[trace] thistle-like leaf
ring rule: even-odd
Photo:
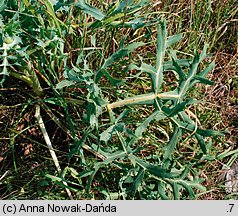
[[[101,21],[102,20],[104,19],[106,15],[98,9],[88,4],[83,0],[79,0],[79,2],[78,0],[75,6],[79,7],[83,12],[92,16],[96,19]]]

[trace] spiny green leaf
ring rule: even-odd
[[[149,163],[133,155],[131,155],[132,158],[133,156],[135,160],[138,164],[140,166],[146,170],[144,171],[146,171],[157,177],[162,178],[173,178],[177,176],[177,174],[170,172],[169,172],[161,167],[162,166],[156,166]]]
[[[96,175],[97,171],[99,170],[102,165],[100,162],[94,165],[94,170],[92,170],[89,177],[88,178],[87,190],[90,191],[92,183],[93,180],[95,175]]]
[[[128,115],[131,111],[132,110],[126,109],[117,117],[116,122],[117,123],[118,122]]]
[[[165,189],[165,184],[162,182],[158,182],[158,192],[160,196],[163,200],[169,200],[169,198],[166,194]]]
[[[104,25],[110,25],[117,26],[122,23],[124,22],[121,20],[120,19],[124,18],[125,14],[125,10],[127,9],[126,14],[127,12],[127,15],[134,13],[140,10],[140,8],[132,8],[129,10],[128,8],[131,3],[131,1],[128,2],[128,0],[124,0],[116,3],[116,7],[114,7],[114,11],[110,12],[109,13],[107,17],[107,18],[104,19],[103,22]]]
[[[145,172],[146,171],[142,168],[141,168],[137,175],[137,176],[133,183],[133,197],[134,197],[136,193],[138,190],[138,189],[142,182]]]
[[[115,152],[107,156],[107,160],[106,158],[103,162],[99,162],[103,165],[105,165],[109,164],[118,159],[123,158],[128,155],[127,154],[127,153],[123,151],[120,150]]]
[[[175,126],[173,134],[170,140],[166,145],[164,148],[164,160],[165,160],[171,157],[171,155],[176,147],[177,144],[182,137],[182,132],[181,128],[180,128],[176,126]]]
[[[4,1],[0,2],[0,14],[6,7],[6,5]]]
[[[183,102],[178,104],[171,110],[169,110],[171,111],[167,114],[171,117],[178,114],[179,112],[183,111],[186,107],[188,105],[195,104],[193,103],[198,103],[198,101],[190,98],[189,99],[185,99],[187,100]]]
[[[183,35],[184,34],[176,34],[178,35],[174,35],[168,38],[167,40],[166,47],[168,47],[181,40]]]
[[[186,184],[188,183],[184,181],[180,181],[179,184],[183,186],[189,194],[189,195],[191,199],[195,199],[195,195],[193,190],[190,185]]]
[[[184,186],[186,185],[191,188],[195,188],[202,191],[206,191],[206,187],[202,186],[201,183],[205,180],[201,178],[197,180],[187,181],[189,180],[176,180],[177,183],[182,185]]]
[[[93,129],[98,127],[98,119],[96,115],[95,114],[91,114],[89,120],[91,128]]]
[[[187,123],[189,122],[184,122],[174,118],[171,118],[171,120],[173,120],[176,125],[181,128],[190,132],[195,132],[196,128],[196,126],[195,122]]]
[[[111,126],[104,131],[100,134],[100,140],[106,142],[108,142],[111,138],[115,129],[115,125],[113,125]]]
[[[177,59],[172,58],[173,64],[175,70],[178,74],[181,81],[183,81],[187,79],[187,77],[185,73],[184,73],[182,69],[177,62]]]
[[[230,148],[226,150],[220,154],[215,158],[218,160],[220,160],[231,155],[237,155],[238,153],[238,149],[236,149],[232,151],[231,150]]]
[[[80,8],[81,10],[87,14],[88,14],[92,16],[96,19],[101,21],[102,20],[104,19],[106,15],[98,9],[88,4],[83,0],[79,0],[78,2],[77,0],[76,6]]]
[[[136,30],[145,26],[146,24],[145,19],[143,18],[137,18],[135,19],[134,19],[128,22],[126,22],[123,24],[127,27],[130,27],[134,30]]]
[[[95,48],[96,46],[96,34],[94,34],[91,38],[91,43]]]
[[[72,80],[71,81],[69,80],[64,80],[60,81],[56,86],[56,89],[62,89],[62,88],[71,86],[76,84],[76,82]]]
[[[198,143],[204,154],[208,153],[207,152],[207,149],[205,144],[204,139],[202,136],[197,133],[195,135],[196,139],[197,137]]]
[[[134,42],[136,43],[132,43],[118,50],[114,53],[107,59],[106,60],[103,66],[101,67],[104,68],[105,68],[111,65],[116,62],[123,57],[129,54],[134,50],[137,48],[142,46],[146,44],[142,42]]]
[[[190,69],[188,74],[187,79],[180,84],[179,91],[180,99],[184,99],[183,98],[188,90],[190,85],[190,83],[192,79],[195,75],[196,74],[199,62],[199,55],[197,54],[195,54],[193,61],[193,62]]]
[[[179,187],[177,183],[175,182],[174,181],[171,185],[173,189],[173,193],[174,197],[175,200],[179,200],[180,196],[179,191]]]
[[[146,72],[150,74],[156,74],[156,69],[154,67],[143,62],[142,63],[140,69],[142,72]]]
[[[204,70],[203,70],[199,73],[197,75],[204,78],[207,77],[208,73],[215,68],[215,62],[210,63]]]
[[[61,35],[62,30],[60,24],[62,25],[66,25],[63,22],[56,17],[54,9],[52,3],[48,0],[42,0],[42,1],[45,5],[48,13],[51,17],[52,18],[55,25],[55,26]]]
[[[78,179],[79,175],[79,174],[76,169],[75,169],[71,167],[67,167],[68,171],[69,170],[72,177]]]
[[[181,67],[190,67],[190,66],[192,63],[193,62],[189,59],[176,59],[176,63]],[[174,70],[173,61],[164,61],[163,63],[163,67],[164,71],[170,70]]]
[[[200,63],[207,57],[206,52],[209,45],[207,44],[205,44],[203,49],[200,55],[199,56],[199,63]]]
[[[0,75],[7,76],[9,76],[9,73],[6,66],[4,65],[3,69],[0,73]],[[1,64],[0,67],[2,66]]]
[[[157,41],[156,60],[156,71],[157,71],[155,75],[151,76],[153,85],[153,91],[157,94],[162,84],[163,78],[163,62],[165,53],[167,36],[166,25],[165,21],[166,20],[162,19],[160,25],[158,25],[157,32]]]
[[[116,79],[111,76],[106,70],[103,70],[102,75],[105,75],[110,82],[113,86],[117,86],[124,83],[124,81],[122,80]]]
[[[212,136],[223,136],[228,132],[226,131],[221,131],[209,130],[211,129],[204,130],[200,128],[198,128],[196,127],[195,123],[187,123],[180,121],[176,119],[177,120],[173,119],[171,120],[174,120],[175,124],[181,128],[191,132],[196,132],[201,135],[205,137]],[[195,129],[197,128],[197,130]]]
[[[181,179],[185,179],[188,175],[190,171],[190,168],[186,166],[185,166],[183,171],[181,175],[178,177]]]
[[[168,116],[166,116],[160,111],[156,111],[152,114],[145,120],[140,124],[135,131],[135,135],[139,138],[142,136],[143,132],[145,132],[147,128],[151,121],[152,121],[156,119],[158,121],[163,119],[167,117]]]
[[[121,143],[122,147],[124,152],[128,154],[129,153],[131,152],[131,148],[129,147],[129,143],[127,143],[125,139],[120,132],[117,132],[117,134]]]
[[[197,131],[197,133],[198,133],[203,136],[207,136],[205,137],[210,136],[223,136],[228,132],[226,131],[221,131],[209,130],[211,129],[204,130],[199,128]]]
[[[136,166],[136,162],[135,158],[133,154],[129,154],[128,157],[134,168]]]
[[[109,14],[112,15],[124,12],[125,7],[126,9],[127,4],[127,0],[121,0],[123,1],[118,1],[116,2],[116,6],[112,13],[113,14]]]
[[[113,85],[117,85],[122,82],[121,80],[117,80],[112,77],[111,76],[105,69],[115,63],[119,60],[125,56],[129,54],[134,50],[139,47],[145,45],[145,43],[141,42],[136,42],[131,44],[130,44],[127,46],[119,49],[108,58],[107,58],[102,66],[96,73],[95,79],[96,83],[98,82],[103,75],[107,76],[107,77]]]
[[[190,124],[195,124],[195,122],[189,117],[185,111],[181,111],[179,114],[181,118],[182,118],[184,122],[186,122]]]
[[[190,79],[196,74],[199,62],[199,54],[196,52],[194,56],[192,64],[188,74],[188,79]]]

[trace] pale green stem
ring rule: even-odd
[[[41,106],[37,105],[36,106],[35,118],[36,118],[42,133],[45,141],[50,152],[51,156],[53,160],[57,170],[60,175],[62,171],[57,157],[52,145],[51,141],[45,127],[44,123],[40,114],[40,107]],[[65,188],[66,191],[70,199],[73,199],[72,195],[69,189],[67,188]],[[65,186],[69,186],[66,184],[68,183],[63,181],[63,183]]]

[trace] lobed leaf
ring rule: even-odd
[[[170,172],[169,172],[160,166],[156,166],[149,163],[133,155],[130,155],[132,159],[133,157],[134,159],[139,166],[145,169],[145,171],[149,172],[151,174],[157,176],[155,177],[164,178],[173,178],[177,176],[177,174]]]
[[[139,125],[135,131],[135,135],[139,138],[142,136],[143,132],[145,132],[147,128],[151,121],[152,121],[156,119],[156,121],[162,120],[163,119],[167,117],[167,116],[163,114],[164,113],[160,111],[156,111],[152,114],[141,123],[140,126]]]
[[[135,42],[133,43],[132,43],[122,48],[121,48],[114,53],[108,58],[106,59],[104,64],[103,64],[102,68],[104,68],[108,67],[123,57],[129,54],[133,51],[139,47],[143,46],[146,44],[142,42]]]
[[[192,79],[195,75],[196,74],[199,62],[199,55],[197,54],[195,54],[192,65],[191,66],[191,67],[187,76],[187,79],[185,81],[181,82],[179,89],[180,100],[181,99],[182,101],[182,99],[185,95],[189,88],[190,84],[190,83]]]
[[[177,61],[177,58],[173,57],[172,58],[173,65],[174,67],[174,71],[176,71],[179,76],[179,77],[181,81],[185,81],[187,78],[186,74],[185,74],[180,66]]]
[[[104,131],[100,134],[100,140],[106,142],[108,142],[111,138],[113,134],[113,133],[115,130],[115,125],[113,125],[111,126]]]
[[[174,117],[173,116],[178,114],[180,112],[184,110],[185,110],[186,106],[189,105],[196,103],[198,103],[198,101],[194,99],[189,98],[185,100],[185,101],[178,104],[173,108],[172,108],[168,114],[170,117]]]
[[[214,82],[204,78],[197,75],[195,76],[194,76],[190,86],[191,87],[196,83],[200,82],[200,83],[208,85],[214,85]]]

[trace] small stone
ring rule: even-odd
[[[231,168],[232,169],[229,169],[226,173],[226,181],[225,183],[226,189],[225,189],[227,193],[233,193],[238,192],[238,164],[236,163],[234,163]]]

